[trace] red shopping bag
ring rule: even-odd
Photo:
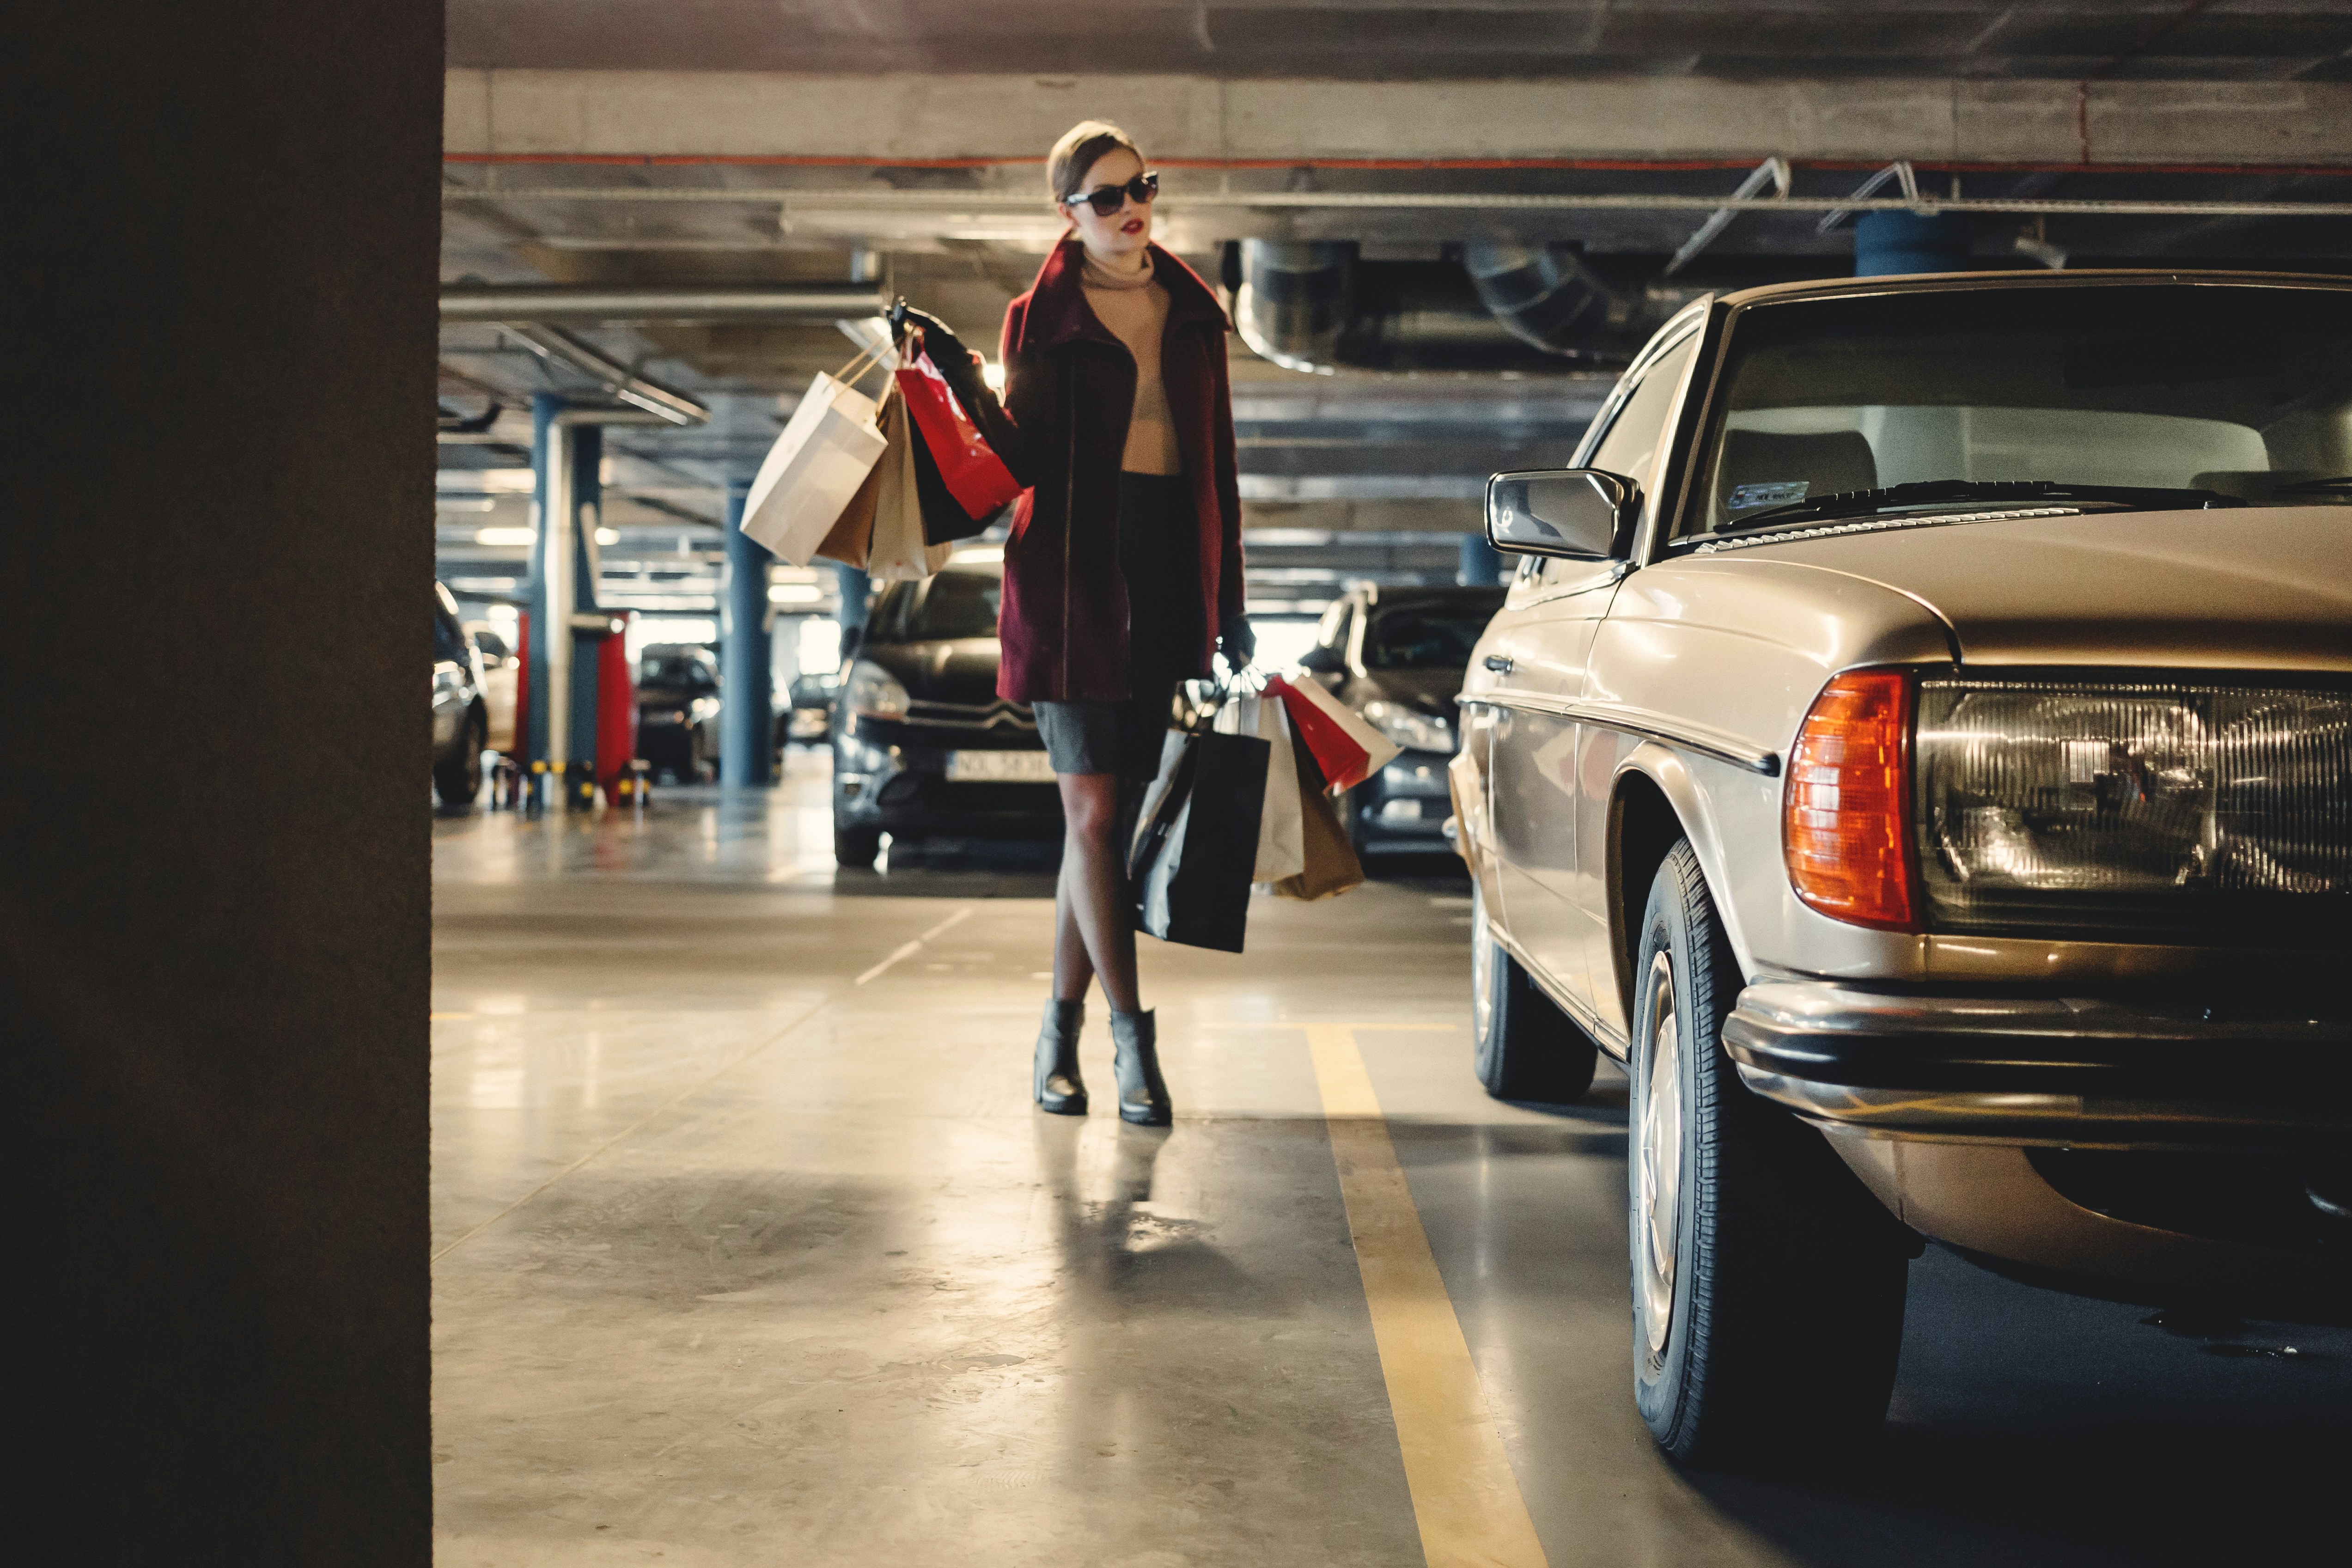
[[[919,333],[909,343],[917,352],[902,355],[896,376],[917,434],[919,479],[935,479],[937,486],[923,483],[926,538],[932,545],[975,535],[1023,489],[982,437],[919,344]]]
[[[1360,783],[1398,755],[1402,749],[1313,680],[1296,685],[1278,676],[1269,680],[1265,695],[1280,698],[1297,732],[1309,749],[1334,794]]]

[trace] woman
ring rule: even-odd
[[[1002,404],[985,387],[977,360],[934,317],[901,310],[923,332],[929,354],[1025,489],[1007,544],[1000,622],[1000,696],[1033,706],[1063,796],[1067,835],[1057,890],[1054,992],[1036,1046],[1033,1092],[1045,1111],[1083,1115],[1088,1104],[1076,1051],[1086,991],[1097,977],[1109,1005],[1120,1117],[1139,1125],[1167,1125],[1171,1107],[1156,1056],[1155,1017],[1138,994],[1131,911],[1122,854],[1129,809],[1156,772],[1177,683],[1207,673],[1220,644],[1231,666],[1245,665],[1255,647],[1244,609],[1239,504],[1222,307],[1198,275],[1150,238],[1157,178],[1126,132],[1089,121],[1064,134],[1047,162],[1048,184],[1069,229],[1006,316],[1000,352],[1007,380]]]

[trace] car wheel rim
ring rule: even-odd
[[[1495,958],[1482,892],[1474,886],[1472,933],[1473,950],[1474,1026],[1475,1038],[1482,1049],[1491,1037],[1494,1005],[1492,988]]]
[[[1682,1102],[1678,1019],[1675,1009],[1673,971],[1669,954],[1656,954],[1650,972],[1651,1005],[1636,1166],[1635,1225],[1643,1273],[1642,1327],[1652,1360],[1663,1358],[1670,1333],[1678,1249]]]

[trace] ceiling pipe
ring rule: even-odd
[[[1588,362],[1622,362],[1697,289],[1660,283],[1640,288],[1602,279],[1573,250],[1481,244],[1462,247],[1458,262],[1364,261],[1355,243],[1245,241],[1228,250],[1225,270],[1237,331],[1258,355],[1292,370],[1328,374],[1341,367],[1383,371],[1562,371]]]
[[[883,315],[891,303],[885,291],[873,280],[837,285],[815,284],[688,288],[621,286],[453,284],[441,289],[440,313],[444,322],[547,323],[611,323],[656,321],[686,323],[831,323],[839,318]]]
[[[1620,359],[1632,355],[1675,310],[1703,290],[1661,283],[1645,288],[1624,287],[1603,279],[1576,252],[1565,247],[1531,247],[1475,243],[1463,246],[1462,264],[1485,308],[1515,337],[1543,353],[1570,360]]]
[[[548,325],[506,322],[509,331],[543,358],[564,363],[593,378],[606,394],[675,426],[707,423],[711,412],[702,404],[647,378],[561,328]]]

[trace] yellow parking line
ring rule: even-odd
[[[1425,1558],[1431,1568],[1545,1568],[1545,1558],[1412,1197],[1350,1025],[1305,1026]]]

